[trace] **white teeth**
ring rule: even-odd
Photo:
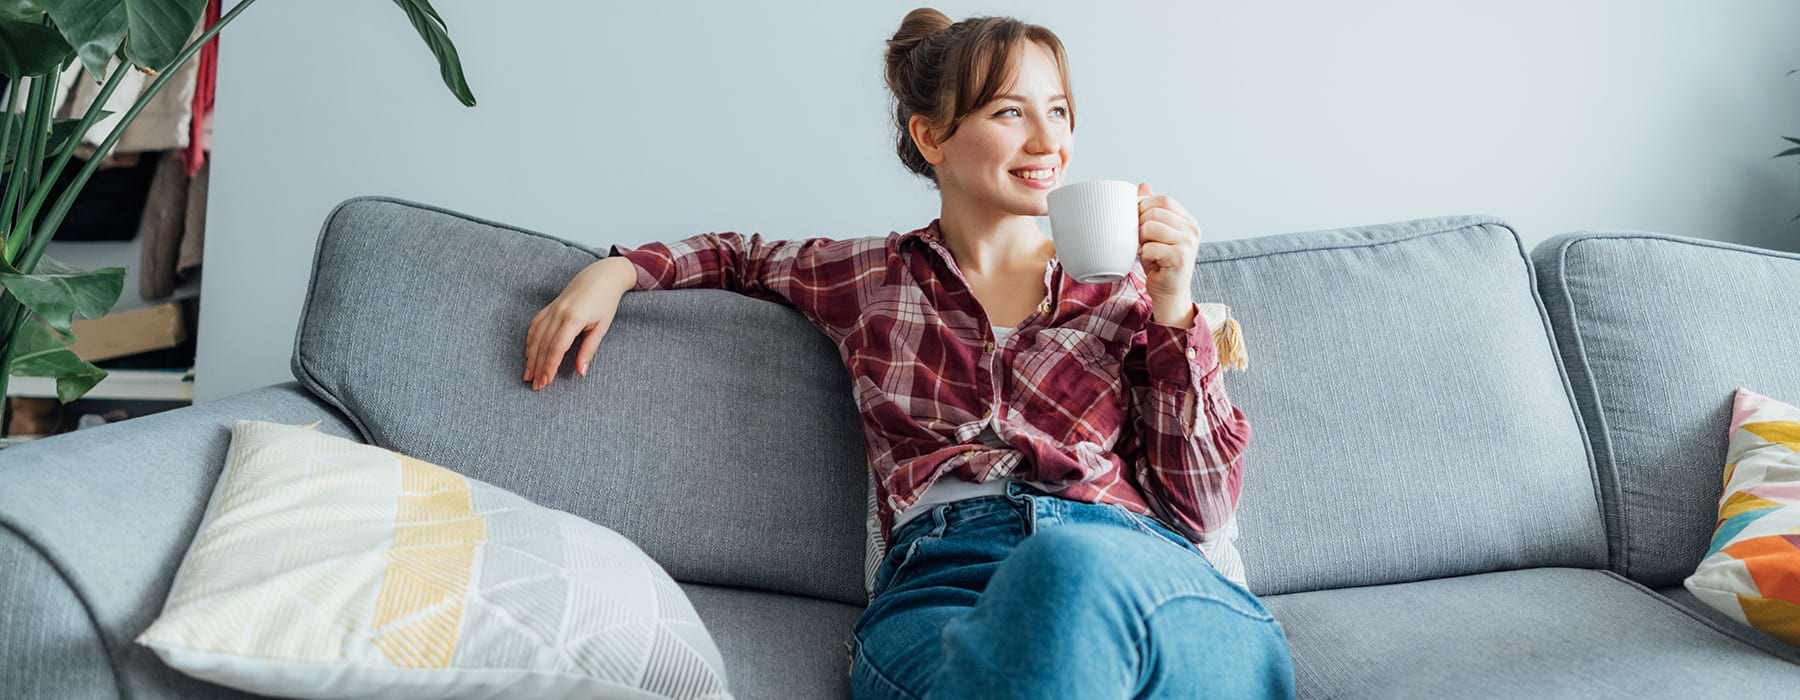
[[[1015,174],[1027,179],[1037,180],[1042,179],[1047,179],[1052,175],[1054,171],[1050,169],[1043,170],[1023,171],[1011,171]]]

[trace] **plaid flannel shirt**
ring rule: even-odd
[[[935,220],[923,228],[871,238],[766,240],[760,234],[706,233],[674,242],[609,248],[637,267],[636,290],[703,288],[727,290],[792,307],[834,341],[849,372],[864,432],[880,528],[878,546],[891,539],[893,515],[909,506],[938,477],[981,482],[1008,476],[1060,486],[1058,497],[1115,505],[1157,518],[1196,543],[1222,573],[1244,585],[1242,565],[1235,549],[1235,517],[1251,425],[1226,394],[1211,328],[1201,313],[1189,329],[1154,323],[1141,262],[1122,281],[1085,285],[1065,276],[1055,257],[1044,272],[1048,296],[1003,343],[996,343],[987,316],[960,272]],[[1011,448],[995,448],[976,439],[996,413],[996,432]]]

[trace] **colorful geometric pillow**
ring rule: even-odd
[[[226,463],[195,536],[182,560],[160,616],[136,639],[177,670],[225,686],[267,695],[310,698],[379,697],[598,697],[730,699],[722,656],[686,596],[663,569],[618,532],[426,462],[298,425],[236,420]]]
[[[1694,574],[1684,580],[1685,587],[1701,600],[1741,622],[1793,645],[1800,646],[1800,409],[1739,386],[1734,402],[1718,523],[1710,548]]]

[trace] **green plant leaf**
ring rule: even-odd
[[[103,82],[107,73],[106,69],[111,58],[120,47],[128,26],[128,12],[125,0],[36,0],[41,4],[48,5],[50,15],[69,44],[74,47],[84,66],[96,82]]]
[[[0,260],[0,283],[25,306],[59,331],[70,334],[73,317],[76,313],[87,319],[98,318],[106,314],[116,303],[122,291],[124,267],[108,267],[95,270],[80,270],[45,256],[41,258],[32,274],[21,273],[4,260]]]
[[[19,21],[33,23],[41,23],[42,16],[46,11],[38,0],[0,0],[0,21]]]
[[[0,74],[15,78],[59,71],[62,62],[74,51],[55,28],[34,22],[0,19]]]
[[[445,29],[446,24],[427,0],[392,0],[403,10],[437,59],[443,81],[464,106],[474,106],[476,101],[466,81],[457,52]]]
[[[12,376],[56,377],[58,400],[65,404],[80,398],[106,377],[107,372],[83,360],[68,347],[73,337],[63,338],[41,318],[31,317],[21,326],[19,334],[13,340],[14,345],[11,367]]]
[[[54,119],[48,141],[46,160],[54,156],[74,135],[75,128],[79,125],[80,118]],[[14,132],[16,138],[24,131],[24,115],[0,113],[0,128],[4,128],[4,120],[11,119],[15,121]],[[0,173],[7,172],[18,154],[11,152],[0,154]],[[96,121],[103,119],[114,112],[102,110]]]
[[[109,2],[121,3],[124,9],[126,24],[125,54],[137,65],[157,71],[164,71],[185,46],[199,24],[207,0],[39,0],[45,2],[73,5],[82,4],[103,5]],[[99,69],[90,67],[97,77],[105,75],[105,62],[101,61]]]
[[[1792,155],[1800,154],[1800,147],[1796,147],[1784,151],[1771,157],[1772,158],[1777,158]]]
[[[419,3],[422,10],[428,14],[430,18],[434,20],[439,25],[443,27],[447,30],[447,23],[427,1]]]
[[[1800,144],[1800,138],[1791,137],[1783,136],[1783,139],[1796,144]]]

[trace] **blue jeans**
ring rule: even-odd
[[[873,599],[853,627],[851,681],[855,698],[1251,698],[1295,696],[1292,661],[1284,629],[1252,593],[1218,573],[1195,546],[1157,521],[1115,505],[1083,503],[1051,495],[1014,481],[1003,495],[981,496],[936,506],[900,527],[875,577]]]

